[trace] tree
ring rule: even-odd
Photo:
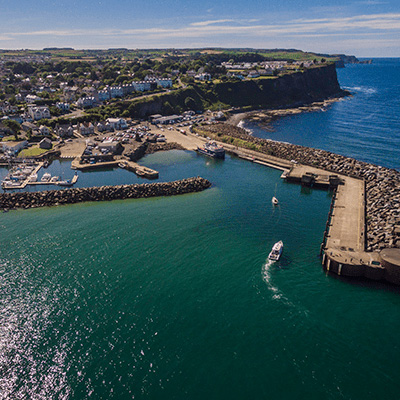
[[[10,119],[6,119],[8,120],[3,120],[3,124],[11,130],[12,130],[16,140],[18,140],[18,134],[20,130],[20,125],[17,121]]]

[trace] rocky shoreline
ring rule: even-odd
[[[231,115],[227,122],[228,124],[241,127],[240,125],[245,119],[256,123],[268,128],[270,123],[275,120],[282,117],[300,114],[306,112],[324,111],[327,107],[333,103],[343,99],[344,95],[336,97],[332,97],[322,101],[317,101],[309,104],[305,104],[297,106],[291,106],[284,108],[251,111],[247,112],[241,112]],[[347,91],[345,95],[351,95]]]
[[[228,124],[213,125],[201,127],[201,131],[197,131],[220,141],[234,144],[234,140],[238,139],[251,144],[252,148],[259,152],[290,161],[294,160],[299,163],[309,165],[329,171],[359,178],[364,180],[366,184],[366,251],[379,251],[385,248],[400,248],[400,172],[395,170],[360,161],[330,152],[292,144],[257,138],[249,135],[245,129]]]
[[[161,183],[123,185],[113,186],[107,186],[84,188],[76,188],[61,190],[54,190],[38,192],[30,192],[0,193],[0,210],[7,211],[11,209],[23,209],[54,206],[92,201],[107,201],[119,199],[132,199],[178,195],[202,191],[210,187],[211,183],[200,176],[176,181]]]

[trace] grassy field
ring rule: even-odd
[[[22,157],[22,158],[38,156],[48,151],[49,150],[38,148],[40,147],[30,147],[32,148],[25,149],[21,151],[18,155],[18,157]]]

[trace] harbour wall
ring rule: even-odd
[[[196,128],[197,133],[212,137],[225,143],[234,144],[237,138],[238,145],[243,147],[248,145],[250,149],[267,155],[285,160],[293,160],[304,165],[308,165],[331,172],[361,179],[365,181],[366,217],[366,251],[379,251],[385,248],[400,248],[400,171],[360,161],[327,151],[292,144],[257,138],[249,135],[245,129],[239,127],[221,123],[213,125]]]
[[[58,205],[92,201],[107,201],[121,199],[131,199],[178,195],[203,191],[211,186],[211,182],[201,177],[195,177],[176,181],[161,183],[139,184],[112,186],[107,186],[84,188],[76,188],[60,190],[54,190],[38,192],[28,192],[0,193],[0,209],[5,210],[16,209],[20,208],[24,209],[40,207],[56,206]]]

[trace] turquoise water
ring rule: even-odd
[[[0,268],[0,399],[191,399],[396,399],[399,392],[399,365],[400,293],[398,288],[381,284],[340,279],[323,273],[318,254],[331,198],[326,191],[308,190],[283,182],[278,171],[231,157],[220,163],[184,150],[146,156],[141,162],[160,171],[160,181],[199,175],[211,180],[214,186],[204,192],[176,197],[77,204],[53,208],[12,211],[1,215]],[[135,182],[138,178],[122,169],[80,174],[79,185]],[[273,264],[266,262],[272,244],[281,239],[285,244],[281,261]],[[52,174],[71,174],[68,163],[55,163],[49,169]],[[280,207],[274,208],[270,202],[274,194],[280,199]]]

